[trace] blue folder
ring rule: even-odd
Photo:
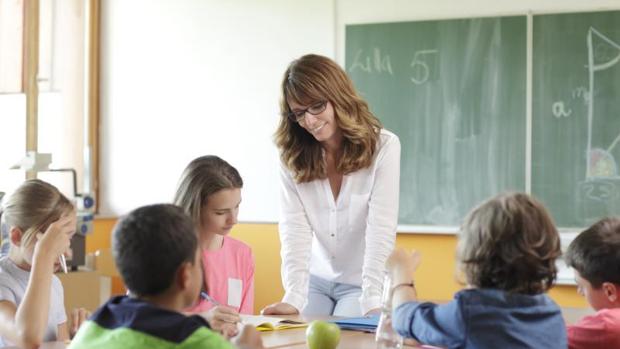
[[[337,324],[341,329],[346,330],[352,330],[368,332],[375,332],[379,322],[380,314],[365,317],[344,318],[330,321],[330,322]]]

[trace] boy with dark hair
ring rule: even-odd
[[[96,311],[77,333],[69,348],[148,348],[153,349],[176,348],[233,348],[232,344],[211,329],[205,319],[197,315],[185,316],[180,312],[196,302],[202,285],[202,269],[197,237],[192,220],[179,207],[165,204],[138,207],[117,224],[113,233],[113,254],[118,269],[131,295],[114,297]],[[253,327],[247,325],[234,341],[242,348],[263,348],[261,338]]]
[[[594,315],[586,316],[574,325],[567,327],[569,348],[574,349],[587,348],[591,349],[600,348],[620,348],[620,218],[604,218],[580,234],[571,242],[565,256],[567,264],[574,269],[575,279],[578,286],[578,292],[584,296],[592,308],[597,311]]]

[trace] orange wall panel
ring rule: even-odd
[[[422,254],[422,262],[415,276],[417,286],[420,298],[441,301],[448,301],[462,286],[456,280],[455,250],[457,240],[455,235],[421,234],[397,234],[397,246],[409,249],[417,249]],[[255,276],[255,313],[261,310],[264,306],[280,300],[283,294],[280,272],[280,243],[278,235],[277,224],[238,224],[230,234],[252,247],[256,265]],[[111,231],[117,219],[96,219],[93,234],[89,235],[86,242],[87,252],[93,252],[101,248],[110,248],[111,240]],[[550,291],[550,295],[561,307],[588,307],[587,303],[576,291],[576,286],[556,286]],[[113,294],[125,292],[121,280],[113,280]]]

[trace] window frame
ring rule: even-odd
[[[85,86],[84,97],[85,106],[84,110],[85,130],[86,138],[83,144],[85,152],[88,151],[88,155],[84,162],[83,175],[83,189],[95,198],[95,214],[99,211],[98,199],[100,195],[99,178],[99,157],[100,93],[101,4],[101,0],[82,0],[85,7],[85,14],[87,23],[84,36],[86,48],[84,82]],[[22,64],[22,92],[26,97],[26,151],[38,151],[38,101],[39,93],[37,80],[39,64],[39,44],[40,0],[24,0],[23,5],[23,30],[22,45],[23,49]],[[37,174],[33,171],[26,171],[26,179],[36,178]]]

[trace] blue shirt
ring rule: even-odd
[[[482,348],[567,348],[566,328],[559,308],[546,294],[532,295],[517,294],[493,289],[468,289],[456,293],[452,301],[445,304],[423,303],[413,302],[402,304],[393,313],[393,326],[397,332],[403,336],[413,338],[422,343],[449,348],[465,348],[469,349]]]

